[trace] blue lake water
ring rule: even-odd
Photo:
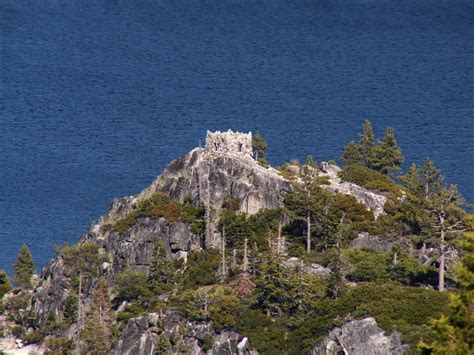
[[[151,182],[170,160],[198,145],[208,129],[260,130],[268,141],[270,162],[276,164],[311,153],[318,161],[338,158],[346,142],[356,136],[364,119],[369,118],[380,135],[387,126],[393,127],[408,162],[419,162],[429,155],[470,201],[474,201],[474,8],[473,0],[401,0],[203,1],[113,0],[91,1],[57,0],[0,0],[0,267],[9,270],[23,241],[31,247],[37,266],[42,268],[53,254],[53,245],[76,242],[90,222],[102,214],[113,198],[136,193]]]

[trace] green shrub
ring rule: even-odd
[[[0,303],[3,296],[5,294],[11,290],[13,288],[12,287],[7,274],[5,271],[0,269]]]
[[[197,289],[184,291],[179,300],[183,312],[189,319],[199,321],[204,320],[213,320],[213,329],[220,331],[223,329],[231,329],[235,327],[236,321],[235,315],[240,303],[232,288],[225,286],[204,286]]]
[[[206,352],[212,349],[214,344],[214,339],[212,335],[206,335],[201,339],[199,339],[199,344],[203,352]]]
[[[45,330],[43,329],[36,329],[22,337],[22,340],[30,344],[35,343],[39,343],[43,341],[45,337]]]
[[[286,353],[287,348],[286,331],[287,319],[283,318],[279,318],[273,319],[266,316],[261,310],[255,309],[251,309],[243,305],[238,311],[237,324],[236,328],[238,332],[249,338],[252,348],[254,348],[263,354],[281,354]]]
[[[435,269],[423,266],[405,252],[398,246],[398,245],[394,245],[390,253],[379,252],[369,249],[347,249],[344,252],[350,264],[350,269],[346,277],[351,281],[362,282],[366,281],[373,282],[378,282],[386,280],[390,280],[397,281],[405,285],[410,285],[415,286],[420,284],[435,285],[437,275]]]
[[[391,194],[395,197],[401,197],[401,188],[387,176],[381,173],[358,164],[354,164],[352,165],[347,165],[339,172],[339,176],[342,180],[354,183],[365,188],[382,192],[386,192]]]
[[[117,312],[116,318],[118,322],[122,322],[122,323],[126,324],[130,318],[134,318],[139,316],[145,313],[146,309],[142,306],[136,303],[132,303],[126,305],[123,311]]]
[[[24,327],[19,325],[16,325],[12,327],[11,332],[13,336],[18,337],[22,337],[24,335],[25,331]]]
[[[347,249],[345,253],[351,266],[351,268],[347,276],[352,281],[358,282],[365,281],[381,281],[389,278],[389,274],[387,270],[388,260],[388,255],[384,253],[380,253],[370,249]]]
[[[186,270],[184,274],[183,287],[187,289],[190,288],[214,284],[217,281],[216,274],[220,264],[220,255],[218,249],[208,249],[204,250],[195,250],[190,253],[188,257],[188,261]]]
[[[143,217],[147,217],[155,219],[165,218],[167,222],[176,222],[180,221],[192,224],[193,233],[198,234],[202,233],[204,229],[204,220],[205,208],[202,206],[193,206],[188,195],[185,199],[185,205],[171,200],[165,193],[157,192],[147,199],[142,201],[136,205],[134,209],[128,216],[117,221],[111,228],[120,234],[124,233],[137,223],[137,219]]]
[[[73,339],[62,337],[52,337],[47,340],[46,345],[47,350],[45,351],[45,355],[51,355],[68,354],[72,353],[72,352],[74,348],[74,343]]]
[[[448,295],[430,290],[412,287],[408,287],[393,283],[376,284],[370,283],[361,283],[338,299],[334,300],[326,299],[321,302],[288,335],[288,345],[291,354],[305,353],[320,340],[325,337],[330,330],[343,324],[348,315],[357,319],[368,317],[374,317],[380,327],[388,332],[397,331],[401,333],[402,341],[413,348],[420,338],[431,339],[433,334],[428,325],[431,318],[436,318],[446,310]]]
[[[98,275],[99,268],[102,263],[108,260],[106,256],[100,253],[98,245],[91,241],[87,241],[83,243],[71,246],[65,244],[64,246],[55,248],[58,255],[62,257],[65,266],[66,276],[71,278],[75,289],[77,289],[79,281],[79,275],[82,275],[84,285],[84,280]]]
[[[70,293],[67,298],[64,305],[64,319],[67,324],[71,324],[76,321],[77,317],[78,303],[78,298],[75,294],[71,293]]]
[[[116,280],[117,284],[116,286],[116,290],[118,294],[116,299],[120,302],[124,301],[145,300],[149,300],[152,295],[147,283],[147,276],[145,272],[137,271],[127,270],[117,275]]]

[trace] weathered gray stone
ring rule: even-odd
[[[339,178],[338,173],[341,169],[335,165],[329,164],[323,161],[319,166],[323,176],[328,176],[330,184],[327,188],[331,191],[347,195],[351,195],[355,197],[358,202],[366,205],[374,214],[375,218],[384,213],[384,206],[387,200],[387,198],[381,194],[369,190],[352,183],[343,181]]]
[[[401,343],[399,334],[394,332],[390,335],[385,335],[384,331],[378,326],[374,318],[367,318],[360,320],[355,320],[347,323],[340,328],[333,329],[325,339],[314,347],[307,355],[336,355],[340,354],[355,355],[400,355],[406,353],[407,347]]]
[[[298,267],[302,267],[305,272],[312,274],[316,276],[321,277],[327,276],[331,273],[330,269],[318,264],[314,263],[307,264],[302,262],[302,260],[296,257],[292,257],[285,260],[282,263],[283,266],[294,268]]]
[[[172,162],[157,179],[153,182],[151,186],[142,192],[141,196],[145,198],[158,191],[167,192],[173,200],[183,201],[186,195],[191,195],[194,200],[213,207],[215,211],[210,217],[210,230],[205,241],[206,246],[219,246],[221,236],[217,232],[216,223],[218,219],[218,214],[224,199],[228,195],[238,198],[240,202],[240,211],[252,214],[262,209],[279,207],[283,202],[284,194],[292,190],[291,182],[284,179],[274,168],[266,168],[257,163],[250,155],[237,156],[233,154],[225,154],[221,152],[215,152],[209,153],[206,149],[196,148],[179,159]]]
[[[358,233],[358,236],[350,242],[349,246],[352,248],[367,248],[382,252],[389,252],[391,249],[394,241],[390,239],[382,237],[370,235],[366,232]]]
[[[252,132],[246,133],[234,132],[230,129],[226,132],[221,132],[219,131],[215,132],[207,131],[205,150],[210,154],[222,154],[253,157],[252,136]]]
[[[243,337],[238,333],[231,331],[224,331],[220,333],[216,333],[212,327],[212,323],[202,323],[190,322],[182,318],[175,312],[168,312],[161,316],[156,313],[151,313],[144,316],[130,319],[121,336],[111,351],[111,354],[120,355],[124,354],[129,355],[136,354],[151,355],[157,352],[156,344],[159,337],[166,337],[172,345],[168,352],[174,354],[182,353],[176,343],[173,345],[171,340],[178,338],[187,345],[188,349],[187,354],[198,355],[203,353],[199,343],[207,337],[213,337],[214,341],[212,348],[206,354],[215,355],[241,354],[245,355],[258,353],[254,351],[250,352],[248,341],[243,342]],[[178,336],[179,329],[186,329],[185,333],[181,331]]]

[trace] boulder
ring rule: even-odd
[[[208,337],[212,337],[214,341],[211,349],[206,354],[219,355],[237,354],[242,355],[254,355],[258,353],[249,349],[248,339],[233,331],[223,331],[219,333],[215,332],[210,322],[191,322],[185,319],[181,319],[178,313],[174,312],[167,312],[164,314],[151,313],[141,317],[133,318],[128,321],[127,325],[119,339],[113,347],[110,353],[117,355],[124,355],[141,354],[146,355],[164,351],[165,350],[157,348],[160,338],[166,338],[170,348],[165,349],[170,353],[183,353],[182,343],[185,346],[187,354],[198,355],[204,353],[201,347],[203,340]]]
[[[324,340],[317,344],[307,355],[337,355],[342,354],[349,355],[399,355],[403,354],[407,351],[407,347],[401,343],[399,334],[394,332],[390,335],[386,335],[384,331],[377,324],[374,318],[367,318],[360,320],[353,320],[343,325],[342,327],[333,329]]]

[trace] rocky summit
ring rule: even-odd
[[[18,288],[6,294],[1,319],[5,324],[0,350],[12,352],[33,348],[35,353],[134,354],[179,353],[208,354],[306,353],[311,354],[403,354],[420,338],[409,338],[413,323],[406,323],[400,328],[392,315],[384,317],[383,329],[375,320],[405,294],[413,303],[399,305],[404,313],[419,306],[419,300],[431,299],[432,303],[422,316],[425,323],[447,304],[444,296],[429,289],[428,271],[430,246],[408,242],[405,237],[416,233],[407,222],[394,222],[396,212],[399,220],[406,198],[404,189],[376,172],[377,188],[357,183],[359,178],[347,178],[348,170],[326,162],[317,164],[310,159],[304,164],[289,162],[275,169],[265,161],[266,144],[258,134],[229,132],[208,132],[205,146],[196,148],[170,163],[154,181],[140,193],[113,201],[107,213],[93,223],[77,245],[58,247],[58,256],[45,267],[38,279],[23,289]],[[376,304],[371,302],[380,292],[386,296]],[[316,245],[311,248],[311,238],[316,237]],[[458,258],[457,250],[451,249],[454,258]]]

